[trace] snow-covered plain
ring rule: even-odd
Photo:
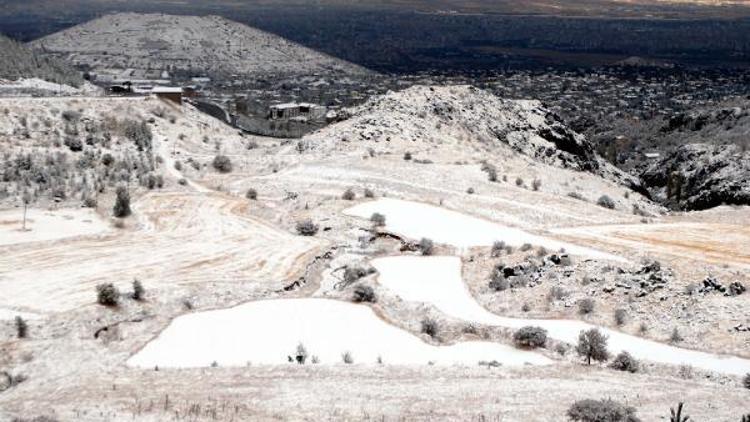
[[[107,223],[103,220],[91,209],[66,209],[53,211],[34,209],[28,209],[26,219],[26,230],[23,230],[23,209],[19,208],[0,212],[0,246],[19,244],[29,242],[44,241],[103,233],[109,230]]]
[[[429,238],[438,243],[449,244],[458,248],[466,248],[474,246],[490,246],[496,241],[503,241],[509,245],[520,246],[526,243],[554,250],[564,249],[569,253],[592,258],[625,261],[622,257],[532,234],[519,229],[506,226],[436,206],[415,202],[389,198],[382,198],[372,201],[366,202],[344,210],[345,215],[368,218],[376,212],[386,216],[386,229],[414,239]]]
[[[33,313],[25,312],[21,312],[15,311],[11,309],[0,308],[0,321],[5,320],[13,320],[16,316],[20,316],[24,319],[36,319],[40,318],[40,315]]]
[[[546,329],[550,337],[566,342],[576,344],[580,331],[591,329],[594,325],[574,320],[543,320],[508,318],[499,316],[488,311],[477,303],[466,288],[461,276],[461,262],[458,257],[448,256],[425,257],[411,256],[401,256],[376,259],[371,263],[379,272],[379,283],[386,287],[405,300],[432,304],[444,313],[457,318],[484,324],[518,328],[525,326],[538,326]],[[659,363],[678,365],[687,364],[701,369],[736,375],[741,375],[750,372],[750,360],[683,349],[604,328],[599,329],[609,337],[608,345],[610,352],[615,353],[625,350],[638,358]]]
[[[496,360],[504,365],[549,364],[551,360],[539,354],[489,342],[465,342],[447,346],[434,346],[426,343],[414,335],[388,324],[377,316],[369,307],[332,300],[307,298],[258,301],[223,310],[195,313],[178,317],[162,333],[128,361],[129,365],[139,367],[206,367],[215,362],[221,366],[243,366],[249,364],[275,365],[288,363],[288,356],[294,356],[297,345],[302,342],[311,357],[316,356],[322,364],[343,364],[342,353],[350,352],[355,363],[375,364],[380,356],[385,364],[458,364],[475,365],[480,361]]]

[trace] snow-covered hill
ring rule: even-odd
[[[250,75],[267,74],[356,73],[366,71],[360,67],[288,41],[278,36],[262,31],[216,16],[181,16],[154,14],[121,13],[106,16],[45,37],[32,43],[33,47],[68,58],[72,62],[89,66],[95,70],[114,69],[122,70],[131,69],[155,72],[158,78],[162,72],[195,74]]]
[[[527,159],[562,168],[589,172],[644,193],[640,181],[616,168],[596,154],[592,145],[581,135],[569,129],[552,113],[535,100],[504,100],[486,91],[469,86],[416,86],[399,92],[391,92],[374,98],[360,106],[340,113],[341,121],[305,138],[300,148],[324,152],[342,151],[401,154],[408,152],[416,158],[438,162],[448,162],[482,160],[498,164],[519,154]]]
[[[84,81],[78,72],[62,61],[50,57],[46,57],[31,49],[6,37],[0,35],[0,80],[4,79],[14,81],[20,79],[28,79],[35,78],[54,83],[77,87],[83,85]]]

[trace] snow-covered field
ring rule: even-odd
[[[313,355],[323,364],[343,364],[342,354],[349,351],[355,363],[376,364],[379,357],[387,364],[458,364],[475,365],[480,361],[498,361],[505,365],[550,364],[551,360],[539,354],[489,342],[465,342],[447,346],[433,346],[410,334],[388,324],[379,318],[366,306],[325,299],[286,299],[253,302],[230,309],[189,314],[176,319],[153,341],[128,361],[129,365],[143,367],[206,367],[214,362],[222,366],[239,366],[259,364],[271,365],[288,363],[288,356],[294,356],[298,344],[303,344],[312,360]]]
[[[386,215],[386,229],[414,239],[429,238],[438,243],[446,243],[458,248],[466,248],[474,246],[490,246],[496,241],[503,241],[509,245],[520,246],[526,243],[554,250],[564,249],[569,253],[593,258],[623,261],[623,258],[604,252],[563,242],[529,233],[519,229],[509,227],[454,211],[426,204],[389,198],[381,198],[376,200],[360,204],[343,211],[348,215],[369,219],[374,212]]]
[[[461,276],[461,262],[459,258],[450,256],[432,257],[403,256],[376,259],[371,262],[379,272],[379,282],[405,300],[428,303],[451,316],[478,323],[516,328],[530,325],[545,328],[550,337],[566,342],[576,344],[580,331],[590,329],[595,326],[580,321],[570,320],[542,320],[507,318],[496,315],[486,310],[477,303],[466,288]],[[608,345],[610,352],[617,353],[624,350],[639,358],[655,362],[675,365],[686,364],[706,370],[729,374],[740,375],[750,372],[750,360],[712,354],[679,348],[602,328],[601,331],[609,337]]]
[[[26,219],[26,230],[23,230],[23,208],[18,208],[0,212],[0,246],[7,245],[13,245],[30,242],[54,240],[79,236],[89,236],[109,231],[109,225],[91,209],[73,209],[51,210],[28,209]]]
[[[34,313],[24,312],[15,311],[11,309],[0,308],[0,321],[5,320],[11,320],[18,316],[22,317],[24,319],[36,319],[40,317],[40,315]]]

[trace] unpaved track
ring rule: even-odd
[[[5,248],[0,256],[0,307],[42,312],[68,310],[94,301],[96,283],[114,282],[122,289],[127,289],[132,278],[138,278],[152,289],[207,282],[265,283],[268,289],[278,288],[305,263],[306,255],[317,245],[316,241],[292,235],[248,215],[246,201],[217,193],[152,193],[142,198],[134,207],[140,221],[139,228],[133,231],[127,230],[104,235],[80,237],[68,240],[21,245]]]
[[[553,232],[581,242],[596,245],[606,245],[618,248],[632,248],[650,252],[655,254],[673,256],[690,261],[695,260],[702,262],[746,268],[750,268],[750,226],[743,224],[719,223],[703,223],[678,222],[676,223],[591,226],[552,230]]]

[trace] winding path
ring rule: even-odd
[[[545,328],[551,338],[575,344],[581,331],[593,328],[598,328],[609,337],[608,345],[610,352],[617,353],[624,350],[638,358],[660,363],[676,365],[685,364],[705,370],[734,375],[743,375],[750,372],[750,360],[730,356],[714,354],[679,348],[574,320],[556,320],[520,319],[504,317],[491,313],[477,303],[466,287],[461,276],[461,258],[451,256],[429,257],[407,256],[374,259],[372,263],[379,273],[379,282],[405,300],[431,304],[446,314],[461,319],[485,324],[516,328],[530,325]]]

